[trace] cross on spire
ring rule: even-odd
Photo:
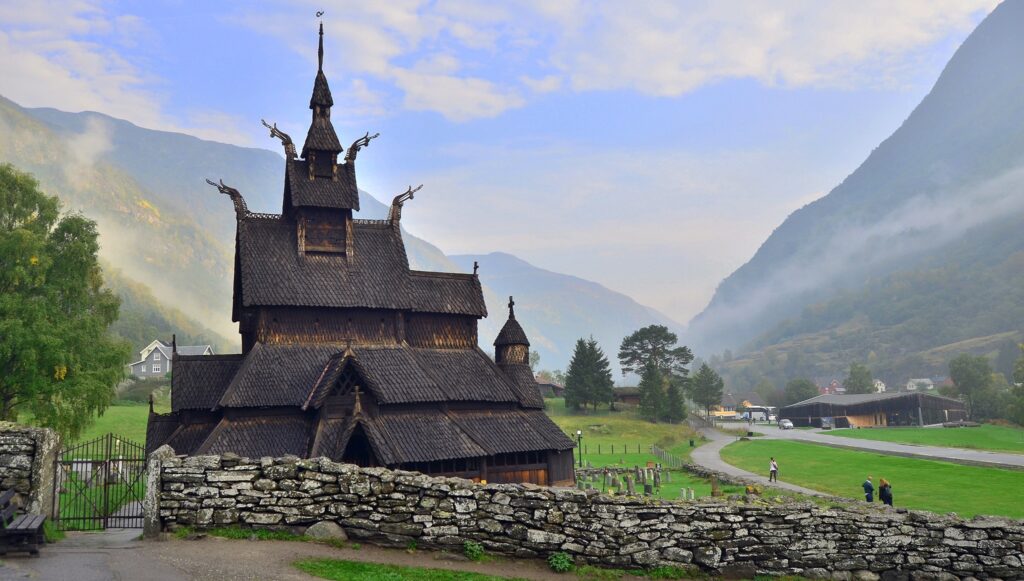
[[[509,318],[511,319],[515,319],[514,310],[514,300],[512,296],[510,296],[509,299],[508,307],[509,311]]]

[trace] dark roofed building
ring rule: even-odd
[[[627,406],[639,406],[641,397],[639,387],[615,387],[613,391],[614,402],[618,404],[623,404]]]
[[[358,139],[339,162],[342,149],[329,115],[334,102],[322,66],[322,27],[319,68],[310,102],[311,122],[300,160],[289,137],[272,126],[271,133],[285,143],[286,174],[281,215],[249,213],[240,193],[222,184],[218,188],[234,201],[237,224],[233,311],[242,339],[241,355],[188,355],[172,348],[173,368],[170,414],[149,414],[147,451],[168,443],[179,454],[233,453],[251,457],[293,455],[301,457],[324,456],[365,466],[384,466],[498,482],[573,483],[572,442],[543,412],[544,404],[528,363],[530,342],[515,317],[511,298],[507,321],[495,341],[494,361],[479,347],[478,320],[488,314],[477,275],[411,271],[400,229],[401,209],[416,190],[395,197],[387,220],[354,219],[360,205],[354,164],[359,150],[371,137]]]
[[[797,426],[821,426],[825,424],[840,428],[853,427],[929,425],[966,419],[966,409],[962,401],[929,393],[887,392],[864,394],[825,394],[784,407],[780,411],[779,417],[789,419]]]

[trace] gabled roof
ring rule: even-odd
[[[180,356],[186,356],[205,355],[208,350],[212,353],[212,345],[192,345],[190,346],[177,346],[177,354]]]
[[[233,379],[242,363],[243,356],[239,354],[231,355],[214,355],[178,356],[173,369],[171,395],[172,410],[195,409],[208,410],[216,406]]]
[[[352,347],[348,358],[344,357],[346,346],[334,343],[288,345],[255,343],[218,399],[211,407],[228,407],[232,408],[281,406],[318,407],[346,365],[352,365],[362,380],[365,388],[379,404],[466,402],[514,403],[530,408],[543,408],[543,401],[527,368],[523,366],[521,378],[500,369],[479,349],[440,349],[413,347],[402,345]]]
[[[471,274],[417,271],[412,270],[409,278],[412,294],[414,311],[447,314],[473,315],[479,317],[487,317],[487,311],[479,278]]]
[[[486,309],[479,278],[465,274],[410,271],[400,229],[389,222],[353,222],[354,257],[351,263],[345,255],[298,254],[295,222],[283,217],[250,216],[238,222],[238,268],[242,306],[354,307],[411,310],[416,312],[486,316]]]
[[[290,159],[286,161],[285,206],[300,207],[305,206],[327,208],[360,210],[359,197],[354,170],[354,164],[345,163],[337,165],[337,180],[321,177],[310,179],[308,161],[303,159]]]
[[[354,256],[351,265],[345,255],[298,254],[295,222],[283,218],[250,217],[238,222],[238,245],[242,306],[282,306],[355,307],[393,309],[411,309],[412,303],[408,287],[408,261],[399,230],[387,224],[371,224],[357,223],[353,224]]]
[[[344,348],[334,343],[289,345],[256,343],[246,356],[244,361],[219,400],[213,407],[239,408],[277,406],[302,406],[330,358]]]
[[[194,454],[219,454],[230,452],[246,456],[271,456],[278,457],[288,455],[304,457],[308,454],[310,443],[310,421],[301,415],[285,415],[281,416],[267,416],[252,418],[222,419]]]
[[[884,392],[882,393],[856,394],[827,394],[819,395],[809,399],[786,406],[784,409],[789,409],[801,406],[816,404],[847,405],[853,405],[905,398],[931,398],[942,400],[962,406],[963,403],[955,399],[927,392]]]

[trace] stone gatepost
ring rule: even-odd
[[[54,484],[57,456],[60,450],[60,438],[58,433],[50,429],[26,426],[8,422],[0,422],[0,486],[4,489],[13,489],[17,494],[23,509],[28,513],[52,516],[54,508]]]
[[[147,460],[146,487],[145,496],[143,502],[143,512],[144,516],[143,527],[143,537],[149,539],[158,538],[162,530],[160,514],[160,497],[162,490],[162,481],[161,476],[164,462],[169,459],[175,458],[175,452],[169,445],[164,445],[150,454]]]

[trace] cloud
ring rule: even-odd
[[[1,3],[0,11],[0,93],[23,106],[36,107],[53,107],[69,111],[95,111],[126,119],[148,128],[185,132],[201,137],[239,143],[247,141],[231,116],[215,111],[192,111],[186,119],[174,119],[164,112],[165,96],[156,89],[163,81],[132,63],[132,54],[140,38],[149,33],[149,27],[143,19],[131,14],[109,14],[100,2],[80,0],[70,2],[42,1]]]
[[[384,3],[340,2],[329,13],[325,24],[332,43],[341,44],[347,74],[370,75],[390,86],[406,109],[435,111],[456,122],[489,117],[527,104],[527,97],[562,90],[582,91],[629,90],[647,95],[674,97],[726,79],[753,79],[768,86],[845,88],[898,87],[905,82],[907,68],[929,56],[928,49],[945,38],[971,30],[979,17],[994,8],[999,0],[865,0],[854,4],[843,0],[782,0],[772,3],[750,0],[724,2],[660,0],[631,4],[628,10],[612,0],[590,2],[524,0],[501,6],[458,1],[432,3],[409,1]],[[294,42],[309,25],[308,18],[298,18],[293,7],[272,5],[267,14],[241,16],[251,27],[282,39],[303,55],[309,54],[308,44]],[[320,4],[309,0],[310,9]]]

